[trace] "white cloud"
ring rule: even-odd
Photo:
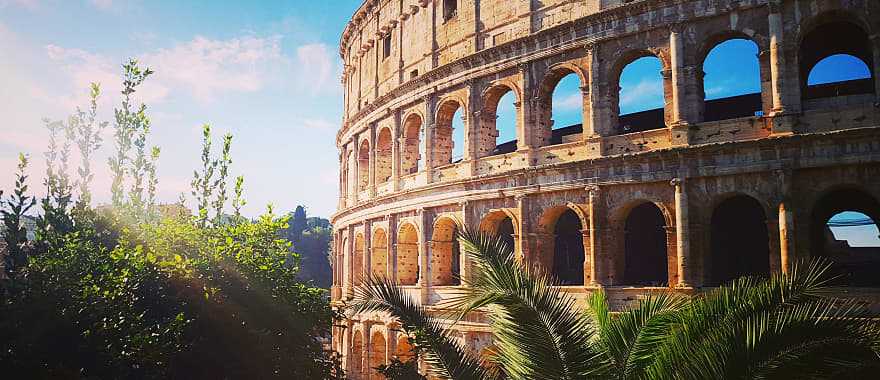
[[[558,104],[554,104],[554,107],[558,107],[565,110],[573,110],[582,108],[583,104],[583,98],[581,92],[577,91],[570,94],[564,97]]]
[[[625,108],[638,106],[646,102],[656,103],[658,99],[662,106],[663,88],[662,82],[658,79],[648,79],[646,78],[631,87],[627,86],[622,86],[621,94],[619,100],[621,108]]]
[[[103,10],[109,10],[113,5],[113,0],[90,0],[90,4],[91,3],[97,8]]]
[[[330,48],[325,44],[316,43],[299,46],[296,55],[298,72],[297,79],[300,88],[309,89],[312,93],[341,91],[341,86],[337,80],[337,74],[340,69],[338,61]]]
[[[13,6],[21,7],[26,9],[32,11],[39,9],[41,5],[39,0],[0,0],[0,9]]]
[[[281,53],[280,36],[261,38],[249,36],[227,40],[214,40],[203,37],[197,37],[190,42],[144,55],[141,60],[158,73],[156,80],[169,86],[182,87],[189,92],[200,102],[209,102],[224,92],[258,92],[270,79],[272,70],[280,66],[286,66],[287,60]]]

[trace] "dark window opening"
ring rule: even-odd
[[[769,245],[769,237],[766,217],[763,209],[759,202],[749,196],[736,196],[723,202],[715,208],[712,215],[711,224],[711,239],[710,274],[709,285],[719,285],[743,276],[768,276],[770,272],[769,265],[770,252]]]
[[[579,217],[572,210],[568,209],[558,218],[555,228],[555,239],[553,263],[553,268],[552,272],[556,279],[559,285],[584,285],[584,262],[585,258],[583,240],[582,226]]]
[[[510,249],[514,249],[515,244],[514,235],[515,234],[513,225],[512,221],[509,217],[505,217],[499,224],[496,233],[510,248]]]
[[[412,70],[410,73],[410,78],[412,79],[418,77],[419,73],[419,71],[417,70]]]
[[[810,231],[811,255],[817,257],[823,257],[831,261],[831,274],[834,285],[869,287],[880,287],[880,238],[876,224],[880,217],[880,202],[866,193],[852,189],[843,189],[832,192],[820,199],[813,208]]]
[[[389,35],[385,36],[383,40],[383,59],[387,58],[391,55],[392,43],[392,37],[389,33]]]
[[[667,244],[667,239],[664,216],[659,208],[652,203],[643,203],[632,210],[626,220],[625,225],[625,252],[624,285],[662,286],[668,283]]]
[[[457,15],[457,7],[458,3],[457,0],[443,0],[443,12],[444,20],[449,20],[453,18]]]

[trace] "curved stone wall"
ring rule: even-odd
[[[340,45],[345,93],[343,124],[336,137],[340,155],[339,207],[332,219],[335,233],[333,303],[340,308],[367,272],[390,276],[433,311],[470,269],[451,239],[455,220],[508,237],[522,260],[543,265],[556,274],[566,291],[580,298],[602,286],[618,307],[650,291],[694,292],[740,275],[784,271],[795,258],[836,254],[824,224],[832,213],[852,209],[880,221],[880,18],[880,3],[872,0],[739,0],[391,0],[364,2],[345,29]],[[369,367],[401,354],[402,339],[395,323],[380,315],[356,315],[334,329],[333,344],[353,378],[372,378]],[[761,92],[737,99],[704,100],[703,62],[713,47],[732,38],[748,39],[757,46]],[[626,65],[648,55],[661,61],[664,107],[640,115],[620,115],[620,75]],[[849,54],[865,62],[871,78],[828,85],[807,85],[807,73],[820,59],[835,54]],[[552,94],[561,78],[572,73],[581,82],[582,125],[554,127]],[[477,354],[492,347],[491,335],[483,315],[473,315],[455,326],[457,337]],[[498,101],[511,91],[515,98],[516,141],[496,146]],[[855,272],[848,293],[875,298],[874,285]],[[453,115],[462,112],[463,157],[453,157]],[[747,257],[734,257],[728,246],[741,243]],[[840,260],[840,271],[853,269]],[[866,267],[880,270],[871,258]]]

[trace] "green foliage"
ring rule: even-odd
[[[153,71],[140,69],[134,59],[123,65],[124,77],[123,104],[115,112],[116,155],[108,162],[115,178],[112,185],[113,207],[90,208],[91,169],[88,159],[100,145],[101,124],[94,121],[99,87],[93,84],[89,112],[78,111],[65,123],[47,122],[50,132],[46,179],[48,194],[43,200],[43,214],[38,216],[37,244],[29,244],[21,221],[36,201],[27,195],[26,156],[21,155],[14,196],[3,200],[4,237],[11,247],[0,305],[0,373],[11,378],[337,378],[344,375],[338,358],[323,353],[322,338],[327,336],[333,316],[324,291],[298,280],[300,259],[282,233],[288,228],[287,218],[274,215],[271,208],[254,222],[237,217],[234,223],[207,223],[180,204],[155,206],[159,148],[146,149],[150,124],[143,105],[133,111],[130,96]],[[209,198],[220,211],[226,201],[224,182],[228,171],[231,136],[225,137],[223,158],[208,163],[221,168],[218,180],[197,181],[206,196],[200,205],[207,211]],[[84,160],[78,169],[80,198],[72,209],[73,186],[68,175],[70,147],[75,142]],[[244,206],[242,176],[237,179],[233,207]],[[125,181],[132,181],[126,197]]]
[[[27,231],[23,224],[23,220],[28,211],[36,204],[36,199],[27,195],[28,190],[26,169],[28,165],[28,157],[20,152],[15,181],[15,188],[10,199],[2,199],[2,207],[0,211],[3,221],[3,237],[6,247],[6,253],[3,257],[4,263],[5,277],[14,280],[17,276],[18,269],[24,267],[26,263],[25,246],[27,242]],[[0,191],[0,198],[4,193]],[[2,294],[7,293],[4,288]]]
[[[308,217],[305,207],[299,205],[291,215],[289,225],[284,234],[287,239],[292,242],[295,249],[301,256],[299,279],[311,281],[318,287],[329,288],[332,282],[332,275],[329,263],[329,253],[332,229],[327,219]]]
[[[386,379],[399,380],[426,380],[427,378],[421,375],[418,371],[418,365],[416,360],[412,359],[404,362],[395,357],[391,359],[387,365],[382,365],[375,369],[379,374],[383,375]]]
[[[461,225],[459,239],[463,250],[475,264],[474,276],[448,306],[459,309],[462,316],[478,308],[488,311],[499,352],[489,360],[493,370],[482,367],[448,338],[445,328],[396,285],[387,279],[370,277],[355,292],[352,312],[379,311],[391,314],[432,365],[435,375],[443,378],[582,379],[591,378],[650,379],[825,379],[875,375],[880,369],[880,323],[859,303],[827,297],[828,263],[795,264],[787,274],[779,273],[765,279],[743,278],[695,297],[688,298],[673,294],[649,295],[618,313],[612,313],[602,290],[594,292],[583,315],[576,311],[574,299],[553,286],[554,280],[539,269],[522,265],[514,259],[511,248],[500,238],[471,231]]]

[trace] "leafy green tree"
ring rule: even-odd
[[[614,316],[602,291],[595,292],[588,304],[586,313],[578,312],[573,298],[555,287],[552,277],[540,269],[517,262],[510,247],[503,239],[474,232],[462,226],[459,238],[463,250],[474,263],[475,273],[450,306],[459,310],[462,316],[479,308],[488,310],[498,349],[490,368],[486,368],[447,336],[442,324],[392,282],[386,278],[372,277],[356,290],[353,312],[381,311],[391,313],[424,354],[435,376],[456,379],[584,379],[588,378],[655,379],[837,378],[872,374],[880,370],[880,326],[860,303],[826,297],[828,264],[795,265],[788,274],[776,274],[768,279],[743,278],[694,298],[666,294],[648,296]]]
[[[83,204],[90,205],[92,197],[91,192],[90,185],[94,177],[91,167],[91,161],[93,153],[98,150],[103,142],[101,134],[108,124],[107,122],[101,122],[97,120],[97,103],[100,96],[100,85],[96,83],[92,83],[90,89],[89,100],[89,107],[87,111],[77,108],[76,112],[69,120],[71,130],[77,145],[81,162],[77,171],[79,175],[78,184],[80,195],[79,201]]]
[[[0,211],[3,221],[3,237],[6,247],[6,252],[3,256],[5,273],[5,277],[13,281],[18,277],[17,273],[19,269],[25,266],[27,261],[25,244],[27,243],[27,231],[23,223],[23,219],[27,213],[36,203],[36,199],[28,195],[28,190],[26,169],[28,165],[28,157],[20,152],[15,183],[15,189],[10,199],[2,199],[2,207]],[[4,194],[0,190],[0,198]]]

